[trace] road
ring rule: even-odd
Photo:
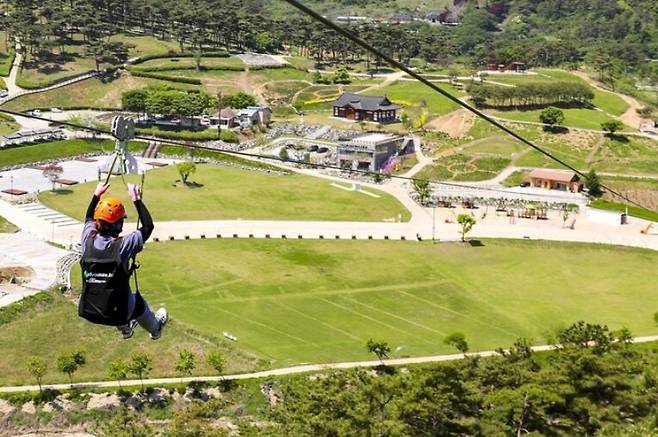
[[[256,372],[230,375],[164,378],[155,378],[145,379],[142,384],[151,385],[177,384],[195,382],[216,382],[230,380],[261,379],[287,375],[330,370],[377,367],[381,365],[396,366],[410,365],[445,362],[461,360],[467,357],[489,357],[497,355],[496,351],[489,350],[464,354],[437,355],[405,358],[365,361],[302,365]],[[61,390],[91,388],[124,388],[130,386],[141,386],[143,381],[137,380],[125,380],[123,381],[109,381],[83,382],[72,384],[43,384],[42,389]],[[10,386],[0,387],[0,393],[9,393],[32,392],[40,390],[38,385],[27,385],[23,386]],[[644,343],[658,341],[658,336],[635,337],[632,343]],[[539,345],[531,347],[533,352],[543,352],[556,349],[555,345]]]

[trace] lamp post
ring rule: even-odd
[[[223,96],[221,91],[220,90],[217,94],[218,102],[218,139],[221,139],[221,120],[222,100],[222,96]]]
[[[436,241],[435,236],[436,218],[435,220],[436,208],[436,203],[433,203],[432,225],[432,242],[435,243]]]

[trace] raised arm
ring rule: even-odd
[[[88,221],[93,221],[94,213],[99,201],[101,197],[109,188],[109,184],[99,183],[96,188],[85,215],[85,221],[90,222]]]
[[[142,236],[143,242],[146,242],[154,230],[154,224],[151,215],[141,199],[141,194],[138,186],[132,184],[128,184],[128,193],[136,208],[141,225],[142,226],[138,229]]]

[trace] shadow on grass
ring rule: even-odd
[[[608,133],[604,135],[611,140],[622,143],[627,143],[630,141],[628,137],[624,135],[616,134],[612,133]]]
[[[569,129],[567,127],[561,126],[544,126],[543,130],[546,132],[556,134],[565,134],[569,133]]]
[[[74,193],[74,191],[70,189],[62,188],[61,189],[57,189],[50,192],[56,195],[70,195]]]
[[[485,244],[480,240],[468,240],[468,244],[472,247],[485,247]]]

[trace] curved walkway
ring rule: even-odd
[[[230,380],[258,379],[295,374],[341,369],[364,368],[376,367],[381,365],[396,366],[443,362],[462,360],[467,357],[489,357],[499,355],[496,351],[489,350],[464,354],[437,355],[406,358],[367,361],[345,362],[296,366],[249,373],[214,376],[182,377],[168,378],[156,378],[144,379],[143,384],[147,385],[174,384],[197,382],[216,382]],[[143,382],[139,380],[125,380],[121,381],[108,381],[86,382],[71,384],[43,384],[41,389],[61,390],[91,388],[124,388],[130,386],[141,386]],[[0,393],[14,393],[39,391],[39,385],[26,385],[24,386],[10,386],[0,387]],[[658,341],[658,336],[635,337],[632,343],[644,343]],[[533,352],[542,352],[556,349],[555,345],[539,345],[530,347]]]

